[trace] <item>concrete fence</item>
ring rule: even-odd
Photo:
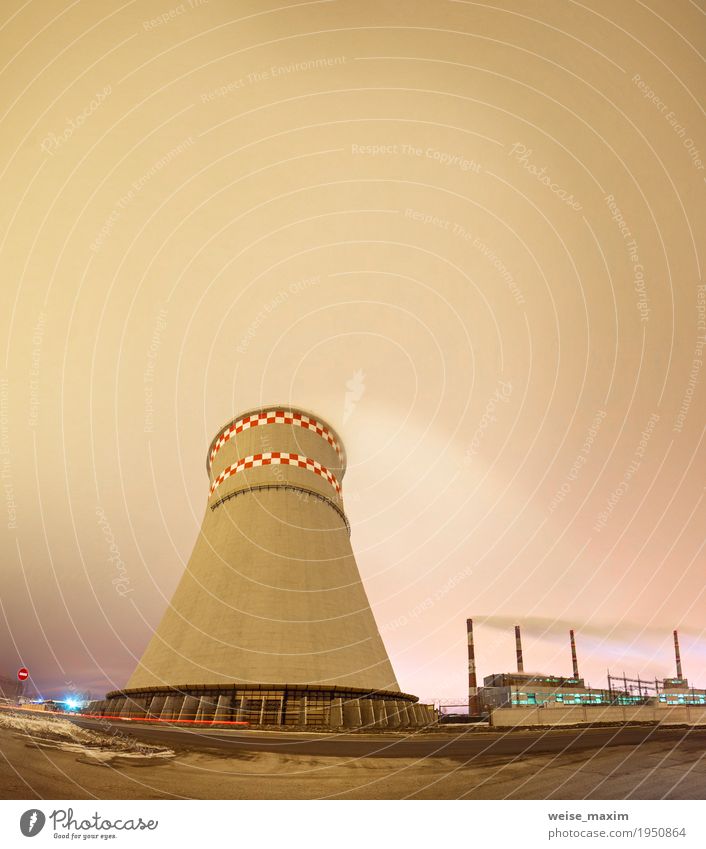
[[[576,705],[574,706],[543,708],[539,707],[527,707],[497,708],[492,711],[490,717],[490,725],[496,727],[540,726],[547,727],[558,725],[589,724],[594,723],[653,722],[665,725],[706,725],[706,706],[699,705],[659,706],[642,705],[634,706],[621,706],[617,705],[597,706]]]

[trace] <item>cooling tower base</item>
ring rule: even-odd
[[[196,723],[204,726],[239,722],[254,726],[281,727],[313,727],[340,730],[356,728],[391,729],[427,726],[435,720],[435,714],[431,706],[418,704],[417,697],[394,691],[379,691],[319,685],[274,685],[226,686],[186,685],[182,687],[155,687],[147,689],[130,689],[108,693],[104,700],[91,703],[87,712],[107,717]]]

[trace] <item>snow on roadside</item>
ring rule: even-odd
[[[97,744],[101,742],[100,736],[91,731],[83,729],[64,719],[48,715],[43,715],[39,712],[7,713],[3,710],[0,714],[0,728],[6,729],[48,739],[61,740],[71,740],[88,744]]]
[[[175,756],[173,750],[143,743],[121,732],[110,734],[81,728],[70,721],[59,717],[44,715],[39,712],[7,712],[3,710],[0,714],[0,728],[28,736],[36,744],[43,747],[56,748],[90,758],[94,761],[108,763],[114,758],[119,756],[122,763],[127,758],[133,761],[148,759],[166,760]]]

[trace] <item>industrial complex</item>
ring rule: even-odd
[[[592,707],[629,706],[633,707],[706,706],[706,691],[693,688],[683,676],[677,630],[673,634],[677,676],[673,678],[648,680],[608,674],[607,689],[588,688],[580,676],[574,629],[569,631],[572,666],[572,677],[525,673],[520,626],[515,625],[516,671],[491,674],[483,678],[483,687],[478,687],[472,619],[467,619],[468,652],[468,710],[470,717],[490,716],[499,709],[527,706],[546,708],[560,708],[573,706]],[[598,713],[584,713],[588,720],[601,721]]]

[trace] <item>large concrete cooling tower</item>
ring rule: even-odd
[[[242,721],[270,725],[316,725],[330,727],[360,725],[393,726],[419,724],[429,718],[413,696],[401,693],[367,599],[350,544],[350,529],[343,507],[341,484],[346,466],[343,444],[332,428],[318,417],[293,408],[265,408],[247,411],[218,431],[206,456],[210,483],[207,509],[196,545],[172,600],[125,690],[110,693],[100,707],[101,713],[205,721]]]

